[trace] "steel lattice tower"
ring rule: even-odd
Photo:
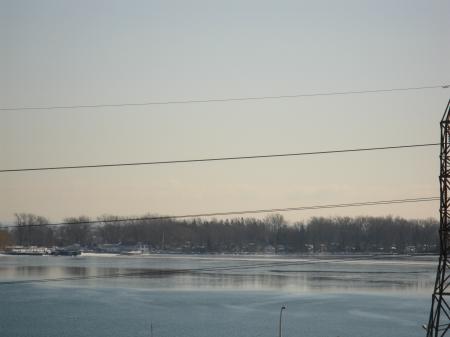
[[[440,227],[439,231],[440,247],[440,255],[435,284],[433,294],[429,322],[427,326],[427,337],[440,337],[446,335],[450,328],[450,261],[449,257],[450,241],[450,110],[450,100],[440,124],[441,129],[440,168]]]

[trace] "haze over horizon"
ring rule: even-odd
[[[333,1],[304,2],[292,1],[189,1],[89,1],[63,2],[55,1],[0,1],[0,39],[3,43],[0,59],[0,107],[87,105],[156,101],[287,95],[428,86],[450,84],[449,1],[346,1],[346,7]],[[450,95],[450,89],[429,89],[399,92],[298,98],[275,100],[70,109],[0,111],[0,169],[12,168],[152,161],[313,151],[439,142],[439,123]],[[67,217],[86,215],[94,218],[103,214],[131,216],[153,213],[170,215],[301,206],[422,197],[439,196],[439,151],[437,147],[224,162],[0,174],[0,223],[11,223],[15,213],[31,212],[57,222]],[[389,215],[410,218],[437,218],[440,204],[435,202],[282,213],[287,220],[294,221],[319,216]]]

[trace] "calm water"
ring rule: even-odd
[[[53,257],[0,256],[0,291],[1,295],[0,314],[0,336],[23,337],[141,336],[150,336],[150,321],[154,337],[276,336],[280,306],[286,303],[287,309],[284,313],[284,336],[326,337],[401,336],[425,336],[425,331],[420,327],[427,321],[437,257],[412,258],[408,257],[384,258],[358,257],[351,258],[321,257],[296,258],[290,257],[208,256],[157,255],[136,257],[103,256]]]

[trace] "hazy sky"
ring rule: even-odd
[[[450,83],[450,1],[362,1],[109,1],[40,1],[0,0],[0,107],[115,103],[290,94],[436,85]],[[181,159],[306,151],[435,142],[439,142],[439,122],[450,95],[450,89],[429,90],[376,94],[318,97],[279,100],[70,110],[0,111],[0,169],[12,168]],[[0,222],[10,222],[15,212],[32,212],[57,221],[69,216],[111,214],[129,216],[151,213],[168,214],[302,206],[428,196],[438,196],[439,159],[436,147],[392,151],[210,163],[0,174]],[[284,213],[289,220],[306,219],[313,215],[397,215],[409,218],[438,217],[438,202],[427,203]]]

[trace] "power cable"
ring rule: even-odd
[[[183,215],[146,217],[134,218],[127,218],[103,220],[96,220],[54,223],[44,224],[16,225],[9,225],[0,227],[4,229],[11,228],[20,228],[43,227],[58,226],[71,225],[109,223],[146,221],[169,220],[191,218],[236,215],[254,214],[280,212],[299,211],[340,208],[354,207],[369,206],[394,204],[411,203],[426,202],[439,200],[439,197],[422,197],[420,198],[414,198],[359,202],[349,203],[306,206],[279,208],[252,210],[202,213]]]
[[[134,103],[130,102],[126,103],[102,104],[80,104],[72,105],[50,106],[39,106],[17,107],[4,107],[0,108],[0,111],[38,110],[72,109],[95,108],[120,107],[141,106],[179,104],[206,103],[222,102],[245,101],[273,100],[284,99],[289,99],[307,97],[328,96],[361,94],[378,93],[396,92],[416,90],[421,90],[442,88],[445,89],[449,88],[449,84],[440,84],[440,85],[413,87],[394,88],[367,90],[348,91],[334,92],[321,92],[308,94],[304,93],[288,95],[241,97],[218,98],[208,99],[192,99],[180,100],[158,101],[142,102]]]
[[[358,148],[334,150],[329,150],[309,152],[288,153],[280,154],[254,155],[226,157],[205,158],[195,159],[176,160],[141,162],[119,163],[101,164],[83,165],[61,166],[46,167],[26,168],[4,169],[0,169],[0,173],[22,172],[33,171],[43,171],[56,170],[75,169],[98,168],[131,166],[156,165],[178,164],[185,163],[198,163],[207,162],[226,161],[237,160],[256,159],[284,157],[304,156],[317,155],[332,154],[371,151],[400,149],[426,147],[428,147],[440,145],[440,143],[423,143],[421,144],[400,145],[394,146],[373,147],[365,148]]]

